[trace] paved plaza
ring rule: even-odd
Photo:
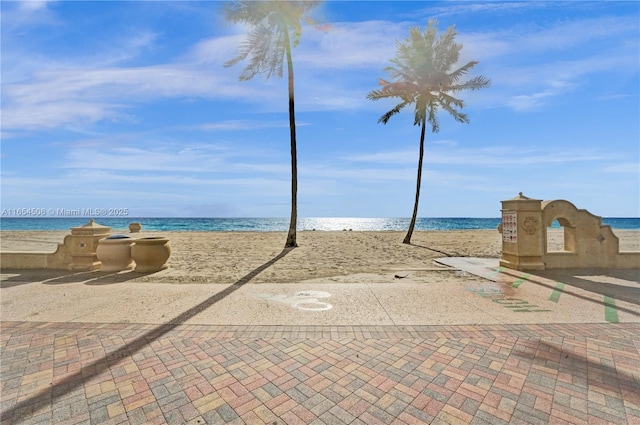
[[[557,276],[528,274],[499,268],[488,259],[442,259],[443,263],[459,271],[449,287],[450,305],[436,297],[444,288],[406,282],[399,278],[385,287],[353,285],[306,285],[293,295],[281,295],[284,285],[252,285],[248,279],[230,286],[216,285],[213,294],[210,285],[170,287],[193,290],[192,298],[177,299],[173,291],[150,307],[146,317],[125,315],[109,286],[66,281],[47,286],[44,281],[21,282],[16,275],[6,275],[2,285],[1,370],[1,424],[519,424],[640,424],[640,283],[626,275],[609,274],[600,282],[586,275],[558,280]],[[38,304],[42,313],[36,316],[28,298],[35,285],[48,295],[52,312],[46,313],[48,305]],[[137,284],[136,289],[153,301],[150,291],[162,291],[161,286]],[[100,292],[101,301],[86,299],[85,288]],[[154,317],[151,312],[164,309],[165,316]],[[376,296],[378,308],[366,300]],[[115,285],[124,292],[126,281]]]

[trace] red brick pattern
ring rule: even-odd
[[[3,424],[437,424],[471,423],[476,424],[640,424],[640,324],[581,324],[440,326],[227,326],[40,323],[8,322],[1,323],[1,416]]]

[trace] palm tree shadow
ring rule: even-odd
[[[53,404],[55,400],[74,390],[93,377],[120,363],[126,358],[133,356],[151,343],[223,299],[230,295],[288,254],[294,248],[285,248],[278,255],[241,278],[233,284],[170,320],[144,333],[131,342],[124,345],[87,365],[81,367],[79,371],[17,403],[13,408],[3,412],[0,416],[0,422],[5,422],[21,411],[28,411],[29,407],[49,403]]]
[[[567,373],[574,377],[581,377],[585,386],[592,390],[599,390],[608,392],[615,391],[617,397],[629,402],[638,398],[633,395],[633,390],[638,387],[637,379],[629,367],[617,367],[612,362],[589,356],[565,347],[561,344],[541,339],[537,341],[528,341],[526,347],[515,346],[510,355],[527,365],[543,365],[548,368]],[[627,337],[618,339],[615,344],[625,345],[627,355],[634,352],[634,335],[632,330]],[[624,391],[619,388],[627,388],[629,391]],[[622,366],[624,362],[620,362],[620,366]]]
[[[454,256],[454,255],[426,246],[421,245],[410,242],[409,245],[432,251],[446,256],[446,257],[450,257]]]

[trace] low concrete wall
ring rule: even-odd
[[[0,264],[4,270],[5,268],[24,269],[42,269],[49,268],[47,265],[47,257],[52,254],[44,252],[31,252],[27,253],[23,252],[0,252]]]
[[[79,267],[73,262],[74,258],[71,254],[68,246],[64,244],[58,244],[58,247],[54,253],[40,251],[20,252],[0,252],[0,266],[4,269],[56,269],[71,270],[75,269],[90,270],[94,270],[100,268],[100,264],[93,265],[91,260],[94,257],[92,253],[85,255],[89,261],[85,261],[86,267]]]
[[[76,270],[96,270],[101,268],[101,263],[97,258],[96,251],[99,240],[110,235],[110,228],[96,223],[92,220],[82,227],[71,228],[71,235],[65,236],[63,243],[59,244],[55,252],[0,252],[0,268],[5,269],[53,269]]]
[[[582,256],[573,252],[552,252],[544,255],[545,269],[577,268],[636,269],[640,269],[640,253],[634,252],[620,252],[613,256],[605,256],[597,258],[590,256]]]

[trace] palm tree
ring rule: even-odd
[[[396,81],[390,82],[380,79],[379,83],[383,86],[381,90],[373,90],[366,97],[373,101],[385,98],[398,98],[402,101],[377,120],[385,125],[392,116],[398,113],[407,105],[415,104],[414,125],[421,124],[421,132],[415,201],[411,222],[403,243],[410,244],[417,216],[423,165],[425,130],[427,122],[431,125],[432,133],[439,132],[439,124],[436,113],[441,109],[446,110],[457,122],[469,123],[469,117],[460,111],[464,106],[464,102],[452,95],[465,90],[476,90],[490,86],[490,80],[483,76],[478,76],[466,81],[460,81],[478,62],[472,61],[458,68],[452,69],[458,62],[462,45],[454,41],[456,35],[455,26],[451,26],[443,33],[438,35],[437,20],[430,20],[423,34],[418,27],[410,28],[410,36],[403,42],[397,42],[397,52],[395,58],[391,60],[392,65],[383,69]]]
[[[320,1],[292,1],[246,0],[226,4],[223,10],[226,19],[234,23],[243,23],[249,25],[252,29],[246,42],[241,45],[239,53],[235,58],[225,63],[226,67],[231,66],[249,57],[249,63],[240,75],[240,81],[250,80],[258,74],[264,74],[267,80],[274,74],[282,78],[283,72],[283,61],[286,56],[288,83],[291,162],[291,218],[285,248],[297,246],[296,236],[297,218],[297,154],[294,97],[294,76],[291,49],[298,45],[301,35],[301,19],[309,21],[307,14],[309,10],[320,4]]]

